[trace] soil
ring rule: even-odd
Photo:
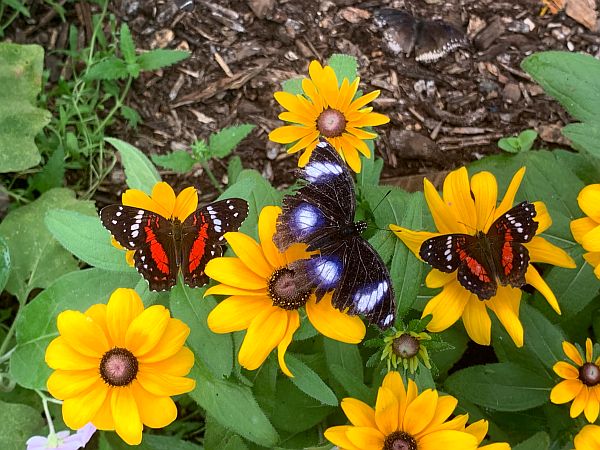
[[[172,68],[144,74],[135,82],[127,103],[141,114],[143,122],[136,130],[117,122],[107,133],[130,142],[148,154],[188,148],[193,141],[232,124],[251,123],[257,126],[236,151],[246,167],[255,168],[279,187],[291,184],[297,156],[285,154],[283,146],[268,141],[268,133],[283,123],[276,118],[282,110],[272,97],[285,79],[306,76],[309,62],[316,59],[324,63],[332,53],[348,53],[358,58],[362,92],[380,89],[382,94],[373,104],[375,110],[389,116],[392,122],[377,129],[381,136],[375,152],[385,160],[382,182],[418,190],[423,175],[433,176],[489,154],[498,153],[497,140],[532,127],[540,133],[536,148],[569,146],[558,131],[570,119],[561,107],[544,93],[519,66],[524,57],[535,52],[554,49],[581,51],[600,57],[600,36],[562,13],[540,15],[543,4],[537,1],[460,0],[386,1],[326,0],[312,1],[262,0],[113,0],[110,8],[117,18],[128,22],[139,50],[163,47],[189,50],[193,56]],[[430,65],[417,63],[412,56],[393,55],[382,40],[382,31],[373,23],[373,14],[383,7],[405,8],[417,18],[445,20],[464,30],[473,44],[470,49],[461,49]],[[63,57],[56,45],[56,37],[64,34],[69,24],[62,22],[45,2],[34,2],[31,21],[16,23],[10,35],[17,42],[42,44],[55,66]],[[75,9],[71,3],[66,4],[68,21],[79,28],[83,42],[89,34],[90,18],[98,6],[80,1]],[[185,176],[163,173],[180,186],[194,184],[207,200],[217,195],[200,168]],[[227,161],[211,161],[214,172],[224,180]],[[116,193],[113,176],[101,190]]]

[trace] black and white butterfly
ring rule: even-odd
[[[424,63],[432,63],[444,57],[458,48],[467,48],[470,44],[465,34],[460,30],[444,21],[438,20],[424,20],[413,17],[408,11],[389,8],[384,8],[375,12],[374,21],[377,26],[383,29],[383,37],[385,43],[391,52],[396,54],[403,53],[409,56],[414,51],[416,61]]]
[[[360,234],[367,228],[364,221],[354,222],[356,203],[353,180],[345,164],[337,152],[325,139],[321,138],[305,167],[300,170],[299,177],[308,182],[293,195],[284,196],[283,211],[278,220],[274,242],[281,251],[298,242],[307,243],[309,251],[320,250],[319,254],[296,264],[309,286],[314,287],[318,300],[327,292],[333,290],[332,305],[338,309],[353,314],[362,314],[371,322],[385,329],[394,323],[396,311],[394,294],[388,269],[376,251]]]

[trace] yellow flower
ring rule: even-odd
[[[572,401],[570,415],[573,419],[583,412],[587,420],[592,424],[598,418],[600,406],[600,357],[593,361],[593,346],[590,338],[586,339],[585,363],[581,354],[575,346],[567,341],[563,342],[563,350],[566,355],[575,365],[564,361],[557,362],[553,367],[555,373],[564,379],[552,389],[550,396],[551,401],[556,404],[563,404]]]
[[[487,434],[489,425],[487,421],[483,419],[470,425],[465,428],[465,431],[475,436],[479,444],[481,443]],[[510,444],[506,443],[493,443],[482,446],[478,446],[477,449],[482,450],[511,450]]]
[[[279,115],[280,119],[294,124],[275,129],[269,135],[269,140],[285,144],[296,143],[287,150],[289,154],[305,149],[299,160],[299,166],[304,167],[308,161],[320,135],[326,137],[352,169],[358,173],[361,169],[361,163],[358,152],[370,158],[370,150],[364,140],[376,138],[376,134],[363,130],[362,127],[375,126],[388,123],[390,119],[384,115],[372,112],[372,107],[364,106],[379,96],[379,89],[366,95],[355,98],[360,79],[356,78],[351,82],[344,77],[340,87],[334,71],[330,66],[323,67],[316,61],[311,61],[309,68],[310,78],[301,80],[304,95],[281,92],[274,93],[275,99],[287,110]]]
[[[329,338],[348,343],[359,343],[367,332],[364,325],[358,317],[345,314],[335,309],[331,304],[331,294],[326,295],[317,303],[314,293],[307,291],[299,291],[295,288],[293,262],[310,256],[304,244],[294,244],[283,253],[279,252],[272,240],[281,208],[269,205],[261,211],[258,222],[260,244],[250,237],[240,232],[225,233],[225,238],[237,256],[215,258],[208,263],[205,271],[208,276],[221,283],[208,289],[205,294],[230,295],[209,313],[208,326],[214,333],[226,333],[247,330],[238,355],[239,363],[248,370],[254,370],[261,365],[273,349],[277,347],[279,364],[285,375],[293,376],[286,365],[284,357],[294,333],[301,323],[298,309],[304,306],[309,320],[318,331]]]
[[[478,230],[486,232],[494,221],[511,208],[517,191],[525,172],[524,166],[514,176],[501,203],[497,207],[497,181],[490,172],[479,172],[469,180],[467,169],[463,167],[450,173],[445,179],[442,199],[430,181],[424,178],[424,194],[439,233],[409,230],[392,224],[390,228],[418,258],[421,244],[428,238],[445,234],[456,233],[475,234]],[[487,308],[493,311],[518,347],[523,346],[523,328],[519,318],[519,308],[522,290],[509,286],[498,286],[496,295],[487,300],[481,300],[458,282],[456,271],[447,274],[433,268],[426,278],[426,285],[431,288],[443,288],[442,292],[430,299],[423,312],[423,318],[431,313],[433,317],[426,329],[439,333],[454,324],[461,316],[468,334],[476,343],[489,346],[491,338],[491,321]],[[537,235],[526,245],[531,262],[540,262],[574,269],[575,263],[566,252]],[[561,313],[556,297],[535,268],[529,263],[525,276],[526,282],[539,290],[556,312]],[[537,213],[535,220],[538,224],[537,234],[549,228],[552,222],[544,203],[534,202]]]
[[[198,203],[198,196],[195,187],[189,187],[183,190],[176,196],[171,186],[164,182],[159,182],[154,186],[150,196],[140,190],[134,189],[128,189],[122,195],[122,205],[144,209],[158,214],[168,219],[177,218],[182,222],[197,209]],[[136,250],[127,250],[126,255],[127,262],[130,266],[134,266],[133,255]],[[112,244],[119,249],[125,249],[112,237]]]
[[[62,411],[65,424],[73,429],[79,429],[89,422],[100,430],[115,430],[124,441],[132,446],[141,443],[143,423],[152,428],[161,428],[173,422],[177,415],[177,409],[170,396],[186,393],[194,389],[195,381],[186,377],[194,363],[193,353],[183,345],[189,333],[189,327],[179,320],[170,318],[169,310],[159,304],[145,309],[139,295],[132,289],[121,288],[114,291],[107,304],[95,304],[84,313],[68,310],[59,314],[57,321],[59,336],[50,343],[46,351],[46,363],[54,370],[47,382],[48,391],[55,397],[63,401]]]
[[[587,185],[582,189],[578,196],[578,202],[581,209],[587,217],[573,220],[570,225],[572,234],[574,238],[588,253],[583,255],[586,261],[595,268],[594,273],[600,280],[600,184]]]
[[[329,428],[325,431],[325,438],[343,450],[371,450],[414,449],[425,450],[456,449],[465,450],[476,449],[483,438],[480,434],[481,426],[476,429],[464,429],[469,415],[459,415],[448,421],[457,405],[457,399],[448,395],[440,396],[436,390],[428,389],[419,394],[417,386],[410,378],[406,389],[399,372],[392,371],[386,375],[378,392],[375,409],[358,399],[346,398],[342,400],[341,406],[352,425],[337,426]],[[499,447],[493,450],[499,450],[506,447]],[[487,432],[487,422],[485,428]]]
[[[600,450],[600,426],[594,425],[587,425],[582,428],[582,430],[575,436],[574,440],[575,450]]]

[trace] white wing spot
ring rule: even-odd
[[[220,219],[214,219],[213,222],[215,225],[221,225],[221,223],[222,223]]]
[[[131,228],[132,232],[134,230],[138,230],[139,228],[139,226],[140,222],[135,222],[137,223],[132,224],[130,228]]]
[[[113,220],[110,222],[114,225],[116,225],[118,223],[117,220]]]
[[[133,238],[137,238],[138,234],[139,236],[139,232],[138,230],[134,230],[131,235]]]

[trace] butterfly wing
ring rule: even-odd
[[[464,288],[475,294],[481,299],[487,299],[495,295],[497,288],[494,272],[484,251],[479,238],[471,235],[457,233],[438,236],[425,240],[421,246],[419,254],[424,261],[436,269],[446,273],[457,271],[457,279]]]
[[[443,21],[419,21],[417,31],[417,36],[415,44],[415,60],[424,63],[432,63],[444,57],[448,54],[460,47],[468,47],[469,43],[467,38],[463,32],[451,25]]]
[[[299,177],[308,182],[293,195],[284,197],[283,201],[282,212],[278,220],[274,241],[278,248],[283,251],[295,242],[302,242],[308,244],[310,250],[320,248],[324,242],[328,242],[341,226],[353,223],[356,204],[353,181],[343,161],[335,149],[325,139],[321,139],[313,152],[307,165],[299,171]]]
[[[529,261],[529,254],[527,249],[523,244],[531,241],[535,235],[539,225],[534,219],[536,215],[535,207],[532,203],[522,202],[511,209],[497,219],[491,226],[487,234],[497,268],[497,274],[501,284],[519,288],[526,284],[525,275]]]
[[[383,35],[384,39],[389,49],[396,54],[403,52],[408,56],[413,50],[417,37],[417,26],[418,20],[416,19],[406,11],[389,8],[382,8],[375,13],[374,20],[376,25],[383,28],[384,26]]]
[[[143,209],[120,205],[110,205],[103,208],[100,213],[102,223],[122,246],[130,250],[135,250],[134,259],[135,266],[139,273],[148,281],[150,289],[154,291],[166,291],[176,284],[176,278],[178,270],[178,264],[175,246],[172,236],[172,223],[160,215]]]
[[[185,283],[191,287],[203,286],[208,282],[208,278],[204,271],[207,263],[213,258],[222,256],[223,251],[222,247],[225,243],[223,235],[227,232],[237,231],[248,215],[248,204],[244,199],[233,198],[215,202],[198,209],[183,222],[182,243],[182,258],[181,267]]]

